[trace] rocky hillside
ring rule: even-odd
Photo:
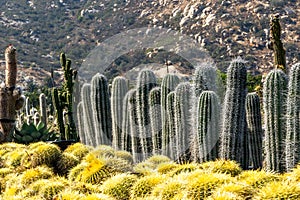
[[[285,1],[281,0],[250,1],[240,0],[160,0],[148,0],[144,1],[132,0],[121,1],[113,0],[54,0],[50,1],[40,0],[1,0],[0,5],[0,48],[2,54],[8,42],[13,44],[18,48],[19,62],[23,67],[40,68],[47,70],[51,67],[59,68],[59,52],[64,50],[73,61],[73,67],[79,67],[89,52],[106,39],[116,34],[130,29],[150,26],[161,27],[179,31],[198,41],[200,45],[207,49],[210,55],[221,69],[225,69],[231,59],[240,55],[249,61],[249,66],[255,71],[262,71],[272,66],[272,51],[266,48],[269,35],[269,24],[270,14],[280,13],[282,28],[282,37],[287,53],[287,63],[290,65],[300,60],[300,54],[299,50],[300,44],[300,2],[296,0]],[[132,60],[134,64],[147,60],[145,55]],[[132,63],[127,63],[122,65],[123,71],[132,67]],[[120,73],[120,68],[116,62],[111,65],[117,68],[113,73]]]

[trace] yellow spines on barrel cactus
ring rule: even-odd
[[[79,164],[79,161],[77,157],[69,153],[65,153],[65,152],[61,154],[61,155],[57,161],[54,167],[55,172],[60,175],[63,176],[67,176],[68,172],[74,167]]]

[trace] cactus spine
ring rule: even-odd
[[[86,145],[94,146],[95,148],[96,144],[96,138],[94,129],[93,114],[93,110],[91,106],[91,85],[87,83],[83,84],[81,92],[82,105],[83,111],[83,117],[84,121],[83,122],[84,126],[84,130],[86,141]],[[79,110],[78,113],[80,113]]]
[[[144,159],[151,155],[152,151],[152,143],[150,123],[149,108],[149,94],[151,89],[155,87],[156,87],[157,84],[155,74],[150,70],[142,70],[139,74],[138,76],[136,94],[137,107],[137,111],[139,130],[139,135],[141,142],[143,154]]]
[[[253,169],[261,169],[263,160],[262,155],[262,142],[263,138],[261,110],[260,105],[260,99],[258,95],[254,92],[252,93],[247,94],[246,99],[246,109],[247,131],[247,135],[249,143],[249,157],[251,160],[249,164],[252,164]]]
[[[191,85],[187,82],[183,83],[181,83],[176,87],[175,92],[176,92],[175,99],[175,127],[176,149],[176,158],[182,161],[189,159],[188,157],[190,152],[189,151],[189,147],[191,135],[193,132],[194,128],[191,120],[192,120],[192,110],[194,103],[194,93]]]
[[[290,71],[289,77],[289,81],[287,101],[287,120],[286,129],[287,133],[286,138],[286,147],[285,151],[286,157],[286,167],[287,171],[290,171],[300,160],[300,146],[299,148],[300,140],[300,85],[300,63],[296,63],[298,64],[293,65]]]
[[[283,145],[283,141],[285,138],[285,123],[284,119],[285,115],[285,110],[284,106],[286,102],[287,86],[287,82],[288,80],[286,74],[282,71],[278,69],[275,69],[269,72],[264,83],[263,90],[263,105],[265,116],[265,136],[264,143],[265,159],[266,169],[269,170],[282,172],[284,169],[283,164],[284,164],[282,159],[284,150]]]
[[[137,108],[137,104],[136,89],[133,89],[128,92],[128,107],[129,117],[130,131],[131,141],[132,147],[131,145],[132,151],[133,159],[135,163],[136,163],[142,160],[143,158],[142,151],[142,147],[140,138],[139,133],[138,119]]]
[[[174,160],[175,160],[177,155],[176,150],[177,150],[176,145],[176,135],[175,112],[175,91],[171,91],[167,96],[167,102],[166,106],[167,112],[167,117],[168,127],[167,125],[168,130],[165,133],[167,134],[162,134],[162,144],[165,144],[164,150],[164,154]]]
[[[91,105],[93,112],[93,119],[95,127],[96,141],[96,145],[100,145],[103,144],[107,145],[111,145],[112,139],[112,122],[111,113],[110,102],[108,86],[107,80],[105,76],[101,74],[97,73],[98,74],[94,75],[91,81]]]
[[[43,123],[45,126],[46,128],[47,126],[47,107],[46,98],[45,94],[41,93],[39,97],[40,109],[40,118]]]
[[[6,66],[5,75],[5,86],[0,88],[0,143],[7,142],[11,140],[14,126],[15,126],[16,114],[17,109],[21,109],[24,103],[25,99],[20,89],[16,88],[17,63],[16,58],[16,50],[11,44],[6,48],[5,53]]]
[[[161,88],[159,87],[154,87],[150,92],[149,96],[150,110],[149,110],[151,126],[153,150],[152,151],[153,154],[157,154],[157,155],[161,153],[162,135],[161,116]]]
[[[121,77],[115,77],[112,83],[111,98],[111,105],[112,125],[112,132],[113,140],[112,144],[114,149],[120,149],[122,141],[121,137],[122,131],[121,127],[122,129],[123,112],[122,114],[123,106],[123,101],[124,97],[128,91],[126,78]]]
[[[170,128],[168,127],[171,125],[169,125],[167,109],[167,97],[170,92],[174,91],[178,84],[179,84],[180,80],[178,76],[174,74],[167,74],[167,75],[163,77],[161,85],[161,106],[162,126],[162,138],[163,136],[162,143],[162,154],[168,156],[170,156],[170,151],[169,147],[170,147],[168,138],[169,138],[172,133],[169,132]]]
[[[203,91],[198,99],[197,110],[197,132],[196,145],[197,143],[199,153],[198,153],[200,161],[203,162],[207,161],[214,160],[218,157],[218,144],[220,120],[220,106],[219,99],[217,95],[214,91]]]
[[[244,61],[239,58],[232,61],[228,69],[227,74],[227,87],[225,96],[223,112],[222,117],[222,125],[220,139],[220,158],[225,159],[230,159],[235,160],[241,164],[243,168],[247,168],[246,157],[247,150],[247,146],[245,138],[246,134],[245,101],[247,92],[246,89],[246,83],[247,73]]]

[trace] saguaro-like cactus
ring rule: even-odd
[[[179,155],[175,152],[177,151],[176,139],[176,135],[175,112],[175,91],[171,91],[167,96],[167,102],[166,106],[167,112],[167,117],[168,127],[167,125],[168,130],[162,133],[162,144],[165,144],[165,147],[163,148],[164,152],[164,154],[174,160],[175,160],[177,155]]]
[[[124,151],[132,152],[131,135],[131,130],[130,117],[130,113],[132,114],[131,110],[129,110],[129,98],[133,98],[132,95],[133,95],[132,92],[135,91],[134,89],[127,92],[123,100],[123,112],[122,116],[123,116],[122,124],[121,143],[121,150],[126,150]],[[132,104],[131,105],[132,107]]]
[[[199,154],[199,160],[202,162],[214,160],[218,157],[218,146],[220,119],[220,104],[219,99],[217,95],[214,91],[203,91],[198,99],[197,110],[197,134],[196,143],[198,147]]]
[[[41,93],[39,97],[40,111],[40,118],[43,123],[44,123],[45,127],[47,127],[47,107],[46,98],[45,94]]]
[[[22,94],[20,89],[16,87],[17,64],[16,57],[16,50],[11,44],[6,48],[5,53],[6,68],[5,73],[5,86],[0,88],[0,143],[7,142],[11,140],[11,138],[15,124],[16,116],[16,111],[22,108],[25,101],[25,97]]]
[[[128,92],[128,107],[129,117],[130,131],[132,150],[133,159],[135,163],[136,163],[142,160],[143,159],[143,155],[142,146],[139,134],[138,118],[137,109],[137,104],[136,89],[133,89]]]
[[[194,125],[191,120],[192,120],[192,110],[194,103],[194,92],[191,85],[187,82],[183,82],[185,83],[181,83],[176,87],[175,92],[176,92],[175,99],[175,125],[176,151],[177,153],[176,158],[180,160],[181,161],[188,159],[190,149],[190,138],[192,138],[193,132],[196,129],[192,126]]]
[[[285,110],[287,90],[288,79],[286,75],[283,71],[278,69],[275,69],[268,73],[263,86],[263,101],[265,129],[264,147],[265,155],[265,168],[268,170],[277,171],[281,172],[284,171],[284,159],[283,154],[284,150],[283,143],[286,137],[285,114],[286,114]]]
[[[150,92],[149,98],[150,108],[150,118],[152,137],[153,150],[152,153],[155,154],[159,154],[161,153],[162,135],[161,116],[161,88],[159,87],[154,87]]]
[[[293,65],[290,71],[289,76],[288,94],[287,99],[287,121],[286,128],[287,126],[286,133],[286,147],[285,151],[286,159],[286,167],[287,171],[290,171],[300,161],[300,145],[299,147],[300,141],[300,63],[296,63],[298,64]]]
[[[122,125],[123,116],[122,110],[123,112],[123,100],[127,92],[128,92],[127,81],[124,77],[118,77],[114,78],[113,83],[112,81],[111,96],[111,105],[112,125],[112,136],[113,136],[112,140],[112,144],[115,149],[120,149],[122,141],[121,138],[122,129],[121,131]]]
[[[112,141],[112,122],[111,113],[110,100],[108,88],[108,84],[107,80],[105,76],[98,73],[94,75],[91,81],[91,105],[93,112],[93,119],[95,128],[96,140],[96,144],[99,145],[103,144],[107,145],[111,145]]]
[[[203,63],[203,64],[198,66],[195,71],[193,79],[194,80],[195,94],[198,98],[199,97],[202,91],[208,90],[217,92],[217,75],[216,68],[210,63]]]
[[[91,85],[87,83],[86,83],[82,85],[81,96],[82,101],[83,113],[82,113],[84,121],[83,122],[84,126],[84,130],[86,141],[86,145],[94,146],[94,148],[97,144],[96,143],[96,138],[94,126],[93,115],[94,110],[92,109],[91,104]],[[80,110],[76,111],[79,112],[79,111]]]
[[[85,121],[84,123],[84,116],[83,103],[82,101],[78,103],[77,108],[77,128],[79,137],[79,141],[83,144],[87,145],[91,144],[87,141],[87,139],[86,135],[84,131],[85,131],[84,125]]]
[[[254,92],[252,93],[247,94],[246,99],[246,109],[247,131],[247,135],[249,143],[249,158],[251,159],[249,164],[252,164],[253,169],[258,169],[262,168],[262,164],[263,160],[262,155],[263,154],[262,149],[263,132],[262,129],[262,121],[260,103],[260,99],[257,93]]]
[[[224,159],[228,159],[235,160],[241,164],[243,168],[247,168],[248,164],[246,163],[247,157],[247,153],[246,134],[246,124],[245,103],[247,91],[246,90],[246,85],[247,73],[245,63],[246,62],[239,58],[232,61],[227,71],[227,87],[225,96],[222,116],[220,142],[220,158]]]
[[[167,139],[171,133],[168,131],[170,130],[169,126],[167,110],[167,97],[170,92],[174,91],[178,84],[179,84],[180,80],[178,76],[174,74],[167,74],[167,75],[163,77],[161,85],[161,105],[162,125],[162,134],[165,139],[162,140],[162,154],[168,156],[170,155],[169,148],[169,140]]]
[[[156,77],[152,70],[142,70],[139,74],[138,76],[136,93],[137,107],[137,111],[139,130],[139,134],[141,142],[144,159],[150,156],[152,152],[152,145],[151,128],[150,124],[149,107],[149,96],[150,90],[156,86],[157,84]]]

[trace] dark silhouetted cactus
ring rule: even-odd
[[[175,91],[171,91],[167,96],[167,102],[166,106],[167,112],[168,131],[162,133],[162,144],[165,144],[164,150],[164,154],[174,160],[176,160],[175,159],[177,155],[176,150],[177,150],[176,145],[176,135],[175,112]]]
[[[149,94],[151,89],[157,86],[157,83],[155,74],[150,70],[141,70],[138,76],[136,91],[137,111],[139,130],[139,135],[141,142],[143,154],[144,159],[145,159],[151,155],[152,151],[152,145],[151,128],[150,124],[149,107]]]
[[[84,144],[96,147],[96,137],[94,129],[93,112],[93,110],[91,106],[91,85],[87,83],[84,83],[81,90],[81,98],[82,102],[83,114],[82,112],[83,118],[84,129],[83,131],[85,135],[86,141]]]
[[[65,132],[64,119],[63,112],[64,108],[63,103],[61,99],[62,98],[61,94],[57,88],[53,88],[52,91],[52,99],[56,112],[55,111],[56,120],[59,130],[59,131],[61,135],[61,140],[65,140]]]
[[[192,123],[192,110],[194,103],[194,98],[195,98],[193,89],[191,85],[187,82],[183,83],[181,83],[176,87],[175,92],[176,92],[175,99],[175,126],[176,154],[178,155],[174,156],[181,161],[185,161],[185,160],[189,159],[189,155],[190,151],[189,147],[190,143],[190,139],[192,138],[193,132],[196,129],[192,126],[196,125]]]
[[[261,169],[262,167],[263,160],[262,155],[263,154],[262,147],[263,134],[262,125],[261,109],[260,104],[260,99],[257,93],[254,92],[252,93],[247,94],[246,99],[246,109],[247,131],[247,135],[249,143],[249,155],[250,153],[249,159],[251,159],[249,163],[250,164],[252,164],[252,168],[255,169]]]
[[[104,75],[97,73],[98,74],[94,75],[91,81],[91,106],[93,111],[93,115],[94,127],[96,138],[96,146],[104,144],[107,145],[111,145],[112,141],[112,122],[111,113],[110,100],[108,88],[108,83],[106,78]]]
[[[295,165],[299,163],[300,159],[300,145],[299,147],[300,141],[300,63],[296,63],[298,64],[293,65],[290,71],[289,76],[288,94],[287,99],[287,121],[286,128],[287,126],[286,133],[286,147],[285,151],[286,159],[286,167],[287,171],[290,171],[293,167],[294,169]]]
[[[130,128],[131,144],[133,159],[135,163],[142,161],[143,157],[143,156],[142,146],[139,134],[138,118],[137,109],[137,105],[136,89],[133,89],[128,92],[128,104],[129,120]]]
[[[161,88],[159,87],[154,87],[150,92],[149,97],[150,111],[149,109],[151,127],[152,137],[153,150],[152,151],[153,154],[161,154],[162,136],[161,114]]]
[[[168,140],[170,133],[167,131],[171,130],[169,128],[168,116],[167,111],[167,97],[170,92],[174,91],[178,84],[179,84],[180,80],[178,76],[174,74],[168,74],[163,77],[161,85],[161,105],[162,125],[162,134],[165,139],[162,140],[162,154],[168,156],[170,155],[169,142],[169,138]]]
[[[287,90],[288,79],[286,75],[283,71],[278,69],[274,69],[268,73],[263,86],[263,102],[265,129],[264,147],[265,159],[265,167],[267,170],[283,172],[284,170],[284,156],[283,158],[284,148],[283,143],[285,139],[286,135],[285,116],[285,110]]]
[[[220,158],[225,159],[229,159],[234,160],[241,164],[243,168],[247,168],[248,164],[246,163],[247,159],[247,149],[248,151],[246,140],[246,122],[245,103],[247,91],[246,89],[247,73],[245,63],[246,62],[239,58],[234,60],[233,60],[227,70],[227,78],[226,91],[222,116],[220,142]]]
[[[0,143],[8,142],[12,139],[12,135],[15,125],[16,116],[17,110],[20,110],[23,106],[25,101],[25,97],[23,96],[20,88],[16,88],[17,66],[16,54],[16,50],[11,44],[6,48],[5,53],[6,68],[5,73],[5,86],[0,88]]]
[[[215,160],[218,156],[218,143],[220,127],[220,104],[219,99],[217,95],[214,91],[203,91],[198,99],[197,110],[197,131],[196,135],[197,135],[196,141],[197,147],[194,147],[198,150],[198,154],[200,162]]]
[[[121,149],[121,145],[122,141],[125,138],[121,138],[122,131],[122,127],[123,113],[122,114],[123,108],[123,100],[127,92],[128,92],[127,81],[124,77],[115,77],[112,83],[111,94],[111,105],[112,125],[112,137],[113,135],[112,142],[113,148],[117,149]]]

